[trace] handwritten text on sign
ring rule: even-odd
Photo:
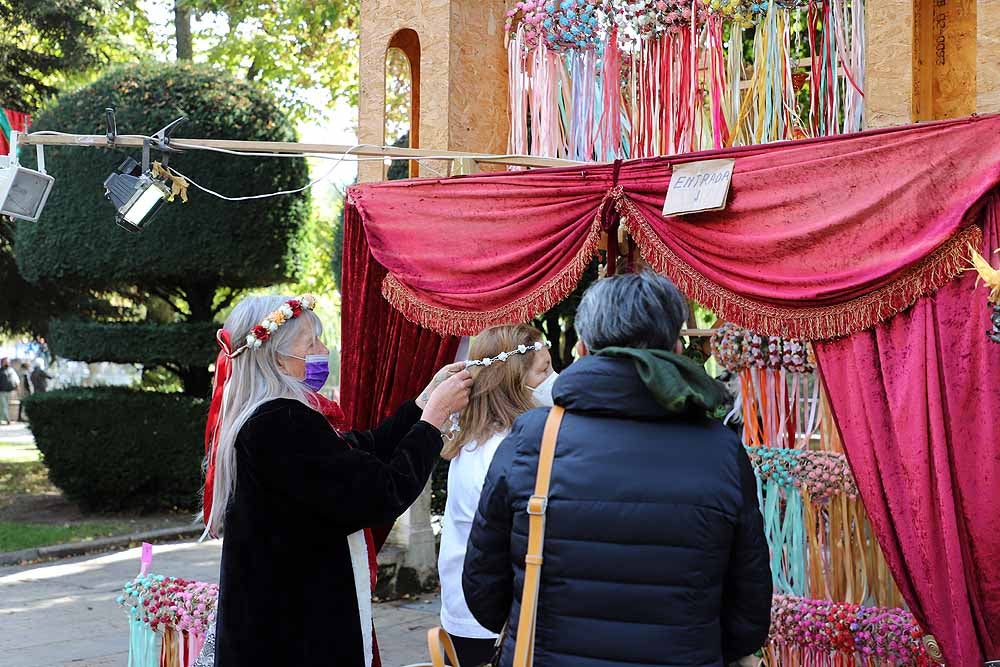
[[[681,164],[674,166],[663,210],[663,216],[679,215],[704,211],[719,210],[725,208],[735,162],[735,159],[717,159]]]

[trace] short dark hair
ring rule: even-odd
[[[649,270],[638,273],[619,275],[600,280],[587,289],[577,310],[575,321],[575,327],[579,337],[591,351],[611,347],[624,347],[667,350],[672,351],[679,337],[681,328],[688,316],[686,299],[669,279]]]

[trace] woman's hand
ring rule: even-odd
[[[471,375],[468,371],[463,369],[454,373],[438,384],[429,397],[423,411],[422,420],[441,430],[452,413],[459,412],[465,408],[468,403],[473,380]]]
[[[426,408],[429,398],[438,387],[448,378],[465,369],[465,362],[457,362],[444,367],[438,371],[432,380],[416,400],[417,405],[422,409]]]

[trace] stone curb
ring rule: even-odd
[[[42,559],[56,559],[82,555],[111,549],[128,547],[132,543],[148,542],[152,543],[199,537],[203,531],[202,527],[181,526],[132,534],[50,546],[0,553],[0,566],[16,565],[25,561],[32,561]]]

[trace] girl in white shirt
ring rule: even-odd
[[[461,667],[475,667],[485,664],[493,657],[496,635],[480,626],[469,611],[462,588],[462,575],[468,539],[488,469],[495,453],[518,416],[535,407],[552,405],[552,386],[557,376],[552,368],[551,357],[545,345],[535,345],[542,342],[542,333],[526,324],[490,328],[473,339],[469,359],[475,360],[491,359],[490,364],[470,367],[474,382],[469,403],[458,419],[461,429],[453,440],[445,445],[441,456],[450,461],[446,506],[443,522],[438,564],[442,593],[441,626],[451,635]]]

